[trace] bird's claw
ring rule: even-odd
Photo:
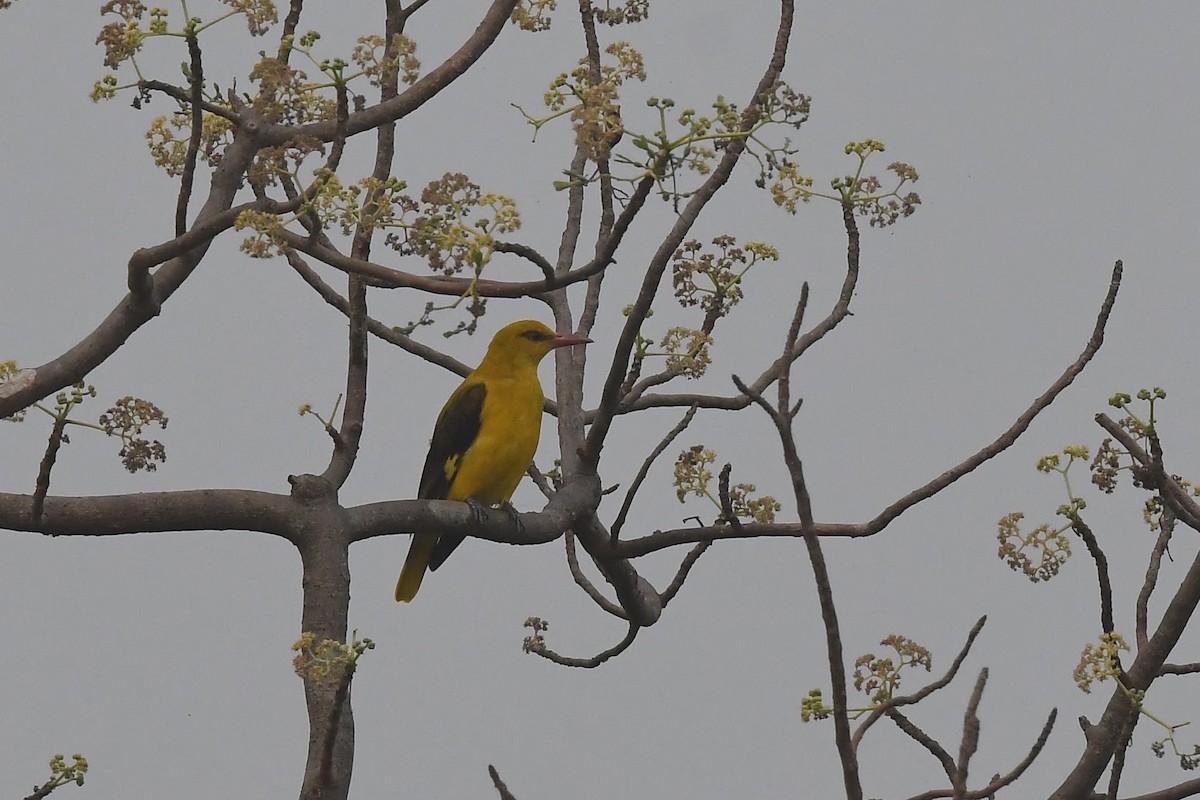
[[[468,497],[465,502],[469,506],[474,524],[482,524],[486,521],[487,513],[487,509],[478,501],[472,497]]]
[[[503,505],[504,509],[510,516],[513,522],[515,528],[518,534],[523,534],[525,529],[524,525],[516,508],[511,502],[506,501]]]

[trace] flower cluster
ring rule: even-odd
[[[556,8],[558,0],[520,0],[514,8],[510,18],[512,22],[522,29],[531,32],[539,32],[547,30],[551,27],[551,14]]]
[[[809,691],[808,695],[801,700],[801,718],[803,722],[827,719],[833,712],[833,708],[824,703],[821,689],[817,688]]]
[[[775,203],[791,213],[796,213],[798,203],[806,203],[815,198],[829,199],[853,208],[856,214],[867,217],[872,227],[886,227],[913,214],[921,201],[918,193],[910,191],[901,195],[902,188],[920,179],[918,173],[911,165],[901,162],[892,162],[886,169],[895,175],[889,183],[891,188],[885,191],[883,182],[878,176],[864,173],[867,160],[872,154],[885,151],[885,145],[878,140],[868,139],[849,143],[844,148],[846,154],[855,156],[858,162],[855,172],[830,179],[831,193],[814,191],[814,179],[801,173],[797,164],[788,158],[774,163],[773,181],[769,188]]]
[[[896,653],[895,659],[889,656],[879,657],[872,653],[861,655],[855,662],[854,685],[856,690],[869,695],[873,703],[878,704],[891,700],[900,684],[902,670],[911,667],[923,667],[928,673],[932,666],[932,656],[928,649],[901,635],[891,634],[879,643],[890,648]]]
[[[705,252],[701,243],[696,240],[688,240],[675,252],[672,267],[672,280],[676,297],[683,307],[698,305],[707,313],[717,317],[723,316],[744,297],[743,278],[754,265],[765,260],[778,261],[780,253],[773,247],[761,242],[748,242],[743,246],[738,246],[736,238],[722,234],[711,241],[717,252]]]
[[[708,499],[720,510],[721,502],[712,490],[713,474],[711,468],[717,457],[714,451],[701,445],[695,445],[681,452],[674,465],[674,485],[679,502],[684,503],[689,494]],[[735,517],[748,519],[762,523],[771,523],[782,506],[774,497],[767,495],[756,497],[751,494],[757,490],[754,484],[740,483],[729,488],[729,503]]]
[[[1000,519],[998,525],[998,535],[999,543],[998,556],[1015,571],[1022,572],[1031,582],[1047,581],[1054,577],[1071,556],[1069,539],[1064,535],[1069,526],[1056,529],[1046,523],[1039,525],[1027,534],[1022,533],[1019,522],[1025,516],[1019,512],[1013,512]]]
[[[373,650],[376,644],[369,638],[358,639],[355,631],[349,643],[340,642],[332,639],[324,639],[318,642],[313,632],[304,632],[299,640],[294,643],[291,649],[297,653],[293,660],[293,667],[297,675],[307,682],[337,685],[350,673],[354,670],[360,657],[368,650]]]
[[[140,435],[146,426],[154,424],[165,430],[169,419],[156,405],[143,399],[127,396],[120,399],[97,420],[106,434],[120,438],[122,445],[119,455],[125,468],[132,473],[144,469],[149,472],[157,469],[157,462],[166,462],[165,446],[158,440],[150,441]]]
[[[591,4],[593,14],[598,22],[612,26],[623,24],[641,22],[649,17],[649,0],[627,0],[622,4],[614,8],[611,0],[606,0],[602,9],[594,0]]]
[[[523,627],[530,628],[532,632],[530,635],[524,638],[522,648],[525,653],[539,653],[545,650],[545,640],[543,635],[548,629],[548,622],[540,617],[531,616],[524,622]]]
[[[1078,687],[1086,693],[1090,693],[1093,683],[1102,682],[1110,678],[1119,678],[1121,671],[1119,655],[1122,651],[1128,652],[1130,648],[1120,634],[1112,631],[1102,634],[1097,644],[1086,644],[1073,674],[1074,680]]]

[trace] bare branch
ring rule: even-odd
[[[63,441],[64,429],[68,420],[64,417],[56,418],[52,427],[45,452],[39,466],[39,471],[36,479],[35,490],[31,504],[31,514],[34,525],[40,525],[43,515],[45,501],[49,490],[52,470],[56,461],[57,455]]]
[[[1058,709],[1052,709],[1037,739],[1025,757],[1009,772],[1002,776],[996,776],[983,788],[965,792],[963,796],[966,800],[991,800],[999,789],[1009,785],[1019,779],[1042,751],[1054,726]],[[907,800],[934,800],[938,798],[953,797],[954,789],[940,789],[927,791],[909,798]]]
[[[124,495],[78,497],[52,496],[45,498],[43,515],[40,520],[33,516],[33,495],[0,493],[0,528],[15,531],[39,532],[57,536],[105,536],[149,532],[236,530],[269,533],[291,539],[290,517],[295,511],[288,495],[247,490],[206,489],[172,492],[152,492]]]
[[[620,605],[609,600],[582,572],[578,559],[574,534],[568,530],[564,535],[566,555],[570,574],[574,580],[596,604],[609,613],[623,619],[628,620],[628,615]]]
[[[521,513],[519,531],[507,512],[487,510],[480,521],[466,503],[441,500],[392,500],[361,505],[343,509],[351,542],[417,529],[434,533],[465,533],[476,538],[502,543],[527,545],[549,543],[579,524],[581,519],[598,506],[600,495],[599,482],[581,476],[568,482],[556,492],[542,511]],[[4,495],[0,495],[0,511],[2,511]]]
[[[152,290],[128,293],[92,333],[57,358],[31,370],[32,378],[0,385],[0,418],[8,416],[59,390],[80,380],[122,346],[131,334],[159,313],[161,306],[187,278],[199,263],[216,233],[233,225],[237,215],[229,216],[228,210],[240,185],[243,172],[257,151],[258,145],[251,136],[236,135],[233,142],[226,151],[221,164],[214,172],[209,198],[198,214],[193,236],[179,237],[165,248],[171,251],[187,247],[154,273]],[[130,259],[130,272],[143,269],[141,259],[154,251],[140,250]]]
[[[706,541],[698,544],[690,550],[681,563],[673,580],[660,594],[663,607],[665,608],[678,592],[689,574],[691,569],[701,556],[711,546],[711,541]]]
[[[1125,800],[1179,800],[1200,795],[1200,779],[1194,779],[1177,785],[1148,793],[1126,798]]]
[[[1100,596],[1100,611],[1102,632],[1107,633],[1114,630],[1112,590],[1109,575],[1107,559],[1090,527],[1078,516],[1072,521],[1072,528],[1083,540],[1096,566]]]
[[[1159,675],[1183,675],[1200,673],[1200,662],[1192,662],[1184,664],[1175,664],[1167,663],[1162,666],[1159,671]]]
[[[554,267],[548,260],[532,247],[520,243],[497,241],[493,243],[494,252],[510,253],[521,257],[531,262],[543,272],[546,288],[554,286],[555,274]]]
[[[1160,521],[1160,529],[1150,556],[1143,585],[1139,592],[1136,603],[1135,622],[1135,634],[1137,646],[1139,650],[1146,645],[1148,637],[1148,608],[1150,598],[1157,583],[1162,558],[1166,551],[1173,533],[1175,524],[1175,516],[1171,507],[1163,503],[1163,510]],[[1162,495],[1160,491],[1159,498],[1162,503]]]
[[[203,130],[203,110],[201,106],[203,85],[203,62],[198,40],[193,32],[186,36],[190,62],[189,76],[190,94],[188,103],[190,112],[190,134],[182,172],[176,210],[175,225],[175,233],[178,237],[186,232],[188,204],[192,193],[195,170],[198,158]],[[138,288],[130,287],[135,294],[139,291],[149,292],[150,283],[147,278]]]
[[[563,656],[545,647],[536,648],[529,651],[555,663],[564,666],[582,668],[595,668],[626,650],[633,642],[641,627],[631,622],[626,635],[618,644],[590,658],[576,658]]]
[[[980,721],[978,715],[978,709],[988,677],[988,670],[985,666],[981,670],[964,714],[963,731],[955,772],[951,780],[956,800],[965,800],[970,760],[977,751],[980,732]]]
[[[510,792],[506,785],[501,779],[496,768],[492,765],[488,765],[488,771],[493,783],[499,794],[500,800],[517,800],[515,796]]]
[[[693,406],[676,425],[672,430],[668,432],[646,458],[626,493],[623,503],[611,527],[611,542],[615,545],[619,539],[619,534],[625,522],[634,498],[645,480],[652,465],[673,441],[690,425],[696,414],[697,408]]]
[[[1012,426],[991,443],[959,464],[901,498],[886,508],[869,523],[868,527],[876,531],[882,530],[903,512],[941,491],[1012,445],[1028,428],[1032,421],[1066,389],[1090,361],[1103,343],[1105,329],[1120,286],[1123,266],[1120,260],[1114,266],[1108,291],[1102,304],[1092,333],[1082,353],[1047,390],[1034,401],[1017,419]]]
[[[942,745],[926,733],[897,709],[893,707],[888,709],[885,713],[896,725],[902,731],[932,754],[941,764],[948,778],[953,782],[956,774],[956,767],[952,758]],[[953,790],[948,794],[943,796],[953,796]]]

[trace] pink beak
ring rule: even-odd
[[[556,333],[555,338],[550,341],[552,348],[556,348],[569,346],[586,344],[592,342],[591,338],[567,333]]]

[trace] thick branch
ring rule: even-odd
[[[1091,728],[1083,755],[1059,788],[1051,796],[1051,800],[1074,800],[1092,791],[1112,756],[1123,744],[1121,736],[1125,726],[1125,720],[1132,710],[1125,690],[1144,691],[1157,678],[1165,661],[1192,617],[1200,600],[1200,555],[1197,555],[1168,606],[1155,632],[1138,652],[1123,681],[1125,686],[1114,689],[1101,720]]]
[[[215,235],[233,224],[237,215],[230,217],[228,210],[241,184],[242,175],[260,146],[253,136],[240,129],[218,167],[214,170],[208,199],[199,212],[192,233],[159,247],[175,254],[148,279],[152,284],[148,291],[140,288],[127,294],[92,333],[57,358],[33,369],[23,371],[20,380],[0,384],[0,418],[10,415],[59,390],[80,380],[119,349],[136,330],[158,314],[161,306],[188,277],[202,259]],[[137,251],[130,261],[130,281],[134,281],[133,273],[159,262],[153,249]]]
[[[33,495],[0,493],[0,529],[68,536],[103,536],[151,532],[224,530],[256,531],[291,538],[290,523],[294,510],[287,495],[247,490],[218,489],[82,497],[50,496],[45,499],[43,514],[39,522],[33,515]]]
[[[576,479],[569,482],[558,491],[541,512],[520,513],[521,531],[514,526],[512,518],[506,511],[486,509],[482,521],[475,523],[475,514],[466,503],[441,500],[403,500],[379,502],[352,507],[344,511],[352,542],[409,530],[420,530],[432,533],[468,533],[474,537],[500,543],[528,545],[553,541],[575,525],[580,518],[592,512],[599,504],[600,490],[598,481]]]

